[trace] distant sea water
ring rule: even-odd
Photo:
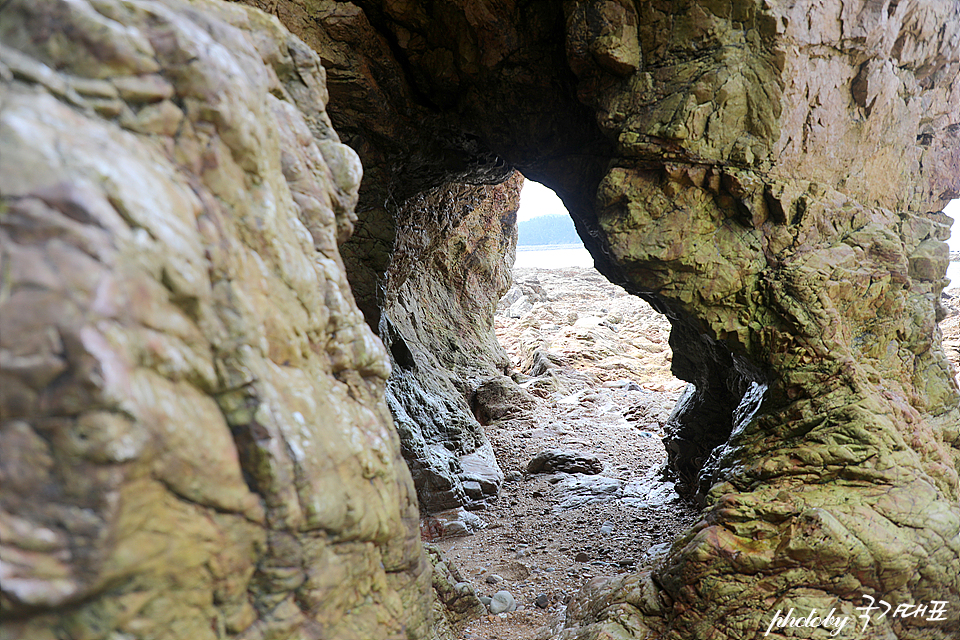
[[[574,244],[566,244],[562,245],[549,245],[517,246],[515,268],[539,268],[550,269],[570,267],[594,267],[594,262],[592,257],[582,245]],[[960,262],[949,262],[947,276],[951,281],[950,288],[960,287]]]
[[[515,268],[531,268],[554,269],[569,267],[594,267],[594,259],[582,245],[576,244],[564,244],[562,245],[545,245],[517,246]]]

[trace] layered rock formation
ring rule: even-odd
[[[669,441],[673,469],[707,505],[703,521],[651,572],[621,585],[607,585],[571,611],[569,636],[668,634],[673,637],[751,638],[777,609],[831,608],[851,614],[865,593],[900,602],[959,599],[960,513],[957,504],[959,394],[939,344],[937,323],[948,220],[937,211],[960,190],[958,164],[958,6],[952,2],[867,2],[852,0],[808,3],[587,0],[557,3],[358,2],[281,3],[276,12],[332,61],[349,49],[343,69],[367,69],[367,76],[344,74],[334,113],[348,131],[369,131],[370,107],[398,125],[377,128],[379,168],[404,199],[468,168],[490,167],[489,153],[558,190],[603,273],[666,312],[673,325],[674,373],[694,383],[673,416]],[[875,635],[944,637],[957,627],[959,612],[942,619],[876,620]],[[458,164],[422,140],[456,141]],[[364,29],[363,47],[336,29],[346,21]],[[403,128],[412,120],[421,127],[414,136]],[[383,106],[358,99],[381,95]]]
[[[390,264],[381,281],[383,293],[379,315],[380,333],[390,352],[393,365],[387,396],[401,440],[404,456],[410,466],[423,513],[473,504],[477,501],[496,495],[504,477],[471,405],[479,387],[491,379],[513,382],[503,374],[510,364],[493,331],[493,316],[499,298],[508,290],[516,240],[516,214],[522,177],[518,174],[501,185],[485,186],[454,184],[441,186],[405,203],[397,212],[398,239],[392,251]]]
[[[677,409],[672,443],[678,463],[701,467],[683,441],[726,440],[702,466],[698,485],[708,504],[702,523],[679,540],[654,572],[602,587],[605,597],[634,603],[630,615],[598,610],[595,602],[572,610],[572,626],[658,628],[663,615],[675,634],[750,637],[765,629],[776,609],[838,611],[852,616],[867,594],[900,604],[957,599],[960,538],[957,473],[960,415],[957,387],[939,342],[938,326],[949,220],[937,211],[960,189],[958,46],[960,42],[960,8],[954,3],[832,3],[817,5],[697,6],[687,15],[664,16],[659,30],[641,33],[647,65],[669,67],[647,76],[652,84],[626,94],[653,98],[648,109],[630,121],[623,90],[592,94],[601,113],[609,113],[623,154],[654,165],[613,168],[598,192],[598,219],[623,276],[666,302],[674,324],[675,372],[688,380],[711,376],[704,395]],[[869,637],[950,637],[960,626],[960,610],[939,617],[873,619]],[[713,388],[733,411],[719,421]],[[711,56],[690,52],[691,40],[710,45]],[[697,353],[683,348],[683,342],[703,345]]]
[[[362,168],[355,153],[339,141],[326,114],[324,72],[315,53],[260,11],[208,0],[151,2],[43,0],[2,4],[0,151],[2,282],[0,297],[0,527],[2,637],[45,638],[425,638],[433,636],[431,574],[419,541],[416,499],[384,398],[388,356],[354,304],[337,246],[350,234]]]
[[[669,442],[674,470],[705,503],[703,518],[652,569],[592,586],[569,607],[565,637],[747,638],[761,636],[778,608],[857,615],[865,594],[896,604],[948,602],[944,615],[874,617],[865,638],[951,638],[960,626],[960,394],[939,342],[938,302],[947,260],[944,203],[960,192],[960,6],[952,0],[773,2],[766,0],[377,1],[288,0],[261,2],[316,51],[329,72],[332,122],[365,162],[366,176],[353,217],[359,169],[326,120],[321,66],[312,52],[258,12],[210,1],[13,2],[3,4],[2,191],[4,199],[2,500],[3,606],[12,634],[105,637],[113,630],[146,637],[427,637],[430,576],[416,536],[413,490],[383,398],[387,357],[353,305],[337,248],[356,224],[359,242],[345,247],[347,271],[368,322],[386,336],[397,371],[392,390],[422,388],[455,416],[464,416],[471,375],[455,368],[478,359],[496,370],[498,355],[482,356],[488,329],[475,322],[466,360],[453,353],[460,336],[434,321],[477,272],[492,280],[480,308],[501,288],[499,258],[483,257],[477,270],[446,274],[460,224],[494,227],[488,242],[509,253],[504,209],[489,205],[515,187],[490,187],[518,169],[559,192],[602,272],[670,317],[675,374],[694,384],[673,415]],[[406,428],[408,442],[445,446],[430,463],[459,461],[481,442],[423,419]],[[467,475],[454,468],[448,477],[420,474],[422,494],[465,500]],[[395,412],[418,407],[414,390]],[[404,279],[412,261],[432,266]]]

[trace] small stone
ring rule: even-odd
[[[517,607],[515,599],[513,595],[509,591],[501,590],[494,594],[489,605],[489,609],[492,614],[497,614],[515,611]]]
[[[558,449],[549,449],[539,452],[528,464],[527,469],[529,473],[545,473],[564,472],[568,473],[599,474],[602,470],[603,466],[598,457],[589,453]]]
[[[654,433],[647,431],[639,431],[638,435],[641,437],[648,438],[652,438],[656,437]]]
[[[504,479],[507,482],[517,482],[521,480],[523,476],[519,472],[515,471],[510,471],[505,474]]]
[[[575,557],[574,560],[581,563],[588,562],[591,560],[591,556],[584,552],[578,552]]]
[[[499,583],[503,581],[502,577],[496,574],[491,574],[486,577],[485,581],[489,584],[495,584]]]
[[[490,596],[480,596],[479,599],[483,605],[488,607],[491,605],[492,599]]]
[[[549,605],[549,597],[545,594],[541,593],[535,598],[534,603],[538,608],[542,609],[546,609]]]
[[[617,564],[622,567],[626,567],[634,565],[636,562],[634,558],[630,557],[626,557],[619,560]]]
[[[468,582],[459,582],[454,585],[454,590],[458,593],[465,595],[475,595],[476,591],[473,585]]]
[[[600,533],[603,535],[610,535],[613,531],[613,526],[611,523],[607,522],[600,527]]]

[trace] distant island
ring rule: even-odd
[[[518,246],[560,245],[581,244],[582,242],[575,229],[573,222],[568,215],[547,215],[537,217],[518,223]]]

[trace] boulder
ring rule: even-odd
[[[500,590],[491,597],[491,601],[488,607],[491,614],[495,614],[514,612],[517,608],[517,604],[513,595],[508,590]]]
[[[510,378],[503,375],[484,379],[473,393],[471,400],[473,411],[480,424],[485,425],[531,408],[535,402],[532,396],[524,390]]]
[[[602,472],[603,464],[596,455],[588,453],[561,449],[548,449],[537,454],[527,465],[527,471],[532,474],[541,473],[577,473],[589,475],[595,475]]]

